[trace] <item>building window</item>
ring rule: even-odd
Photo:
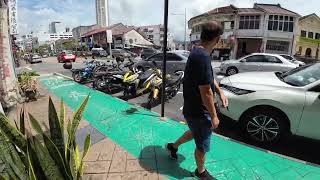
[[[276,51],[284,52],[288,52],[290,44],[289,42],[285,41],[277,41],[269,40],[268,42],[267,40],[266,50],[273,51],[273,52]]]
[[[307,32],[302,30],[301,33],[301,37],[306,37]]]
[[[240,16],[239,30],[240,29],[259,29],[260,27],[260,15],[256,15],[258,16]]]
[[[280,31],[289,32],[293,32],[294,26],[294,18],[290,16],[273,15],[269,15],[268,26],[268,30],[273,31]]]
[[[313,38],[314,33],[312,32],[308,32],[308,38]]]
[[[320,34],[318,33],[316,33],[315,38],[316,39],[320,39]]]

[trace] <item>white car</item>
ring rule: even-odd
[[[288,60],[292,61],[292,62],[301,66],[307,65],[303,62],[298,60],[293,56],[285,54],[281,54],[279,55],[287,59]]]
[[[251,72],[238,74],[222,79],[220,84],[225,94],[229,99],[229,106],[227,109],[223,108],[219,108],[221,113],[240,123],[244,135],[250,139],[263,144],[270,144],[279,140],[288,134],[292,134],[320,140],[320,63],[303,66],[285,73],[277,72]],[[221,102],[219,102],[219,107],[221,107]]]
[[[221,63],[220,70],[223,74],[224,73],[229,76],[235,74],[244,72],[261,71],[267,72],[276,71],[278,71],[285,72],[300,66],[299,65],[299,64],[294,63],[291,61],[281,56],[276,54],[258,53],[254,53],[252,54],[244,57],[238,60],[228,60]]]

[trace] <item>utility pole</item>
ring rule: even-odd
[[[163,118],[165,115],[165,97],[166,79],[166,68],[167,50],[167,45],[168,27],[168,14],[169,0],[164,0],[164,33],[163,56],[163,65],[162,80],[163,78],[162,86],[161,107],[161,117]]]
[[[184,38],[185,50],[187,50],[187,43],[186,39],[187,31],[187,11],[185,7],[185,29]]]
[[[110,22],[110,5],[109,7],[110,3],[109,5],[109,0],[106,0],[106,4],[107,14],[107,22],[108,20],[107,24],[107,28],[109,28],[111,23]],[[112,57],[112,47],[111,49],[112,43],[109,43],[109,52],[111,59]]]

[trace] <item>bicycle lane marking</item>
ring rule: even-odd
[[[148,146],[161,147],[169,141],[172,141],[179,137],[188,127],[172,120],[164,121],[159,120],[159,116],[154,113],[127,103],[123,101],[81,85],[75,83],[71,86],[63,86],[71,83],[60,78],[53,77],[43,78],[40,81],[54,94],[62,98],[68,106],[74,110],[78,108],[80,104],[87,95],[90,94],[90,99],[84,114],[84,118],[95,128],[121,146],[134,156],[139,158],[143,149]],[[244,178],[257,177],[263,179],[269,177],[289,177],[285,172],[290,168],[295,172],[300,172],[292,175],[296,178],[301,178],[305,175],[311,176],[320,174],[319,168],[294,161],[258,150],[217,136],[213,136],[211,146],[212,151],[207,155],[208,159],[206,166],[210,172],[214,173],[218,179],[229,178],[236,175]],[[194,143],[190,142],[180,148],[178,152],[185,156],[184,161],[180,162],[180,168],[177,166],[172,166],[172,162],[161,159],[158,165],[170,168],[170,171],[176,171],[181,174],[181,167],[192,172],[195,168],[195,164],[193,155]],[[178,179],[178,175],[166,172],[162,169],[159,171],[171,179]],[[302,176],[301,171],[305,172]],[[276,172],[271,170],[277,169]]]

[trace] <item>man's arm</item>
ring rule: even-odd
[[[227,108],[228,107],[228,103],[229,103],[227,98],[224,94],[220,87],[218,82],[214,79],[214,84],[216,91],[219,96],[221,101],[224,108]]]
[[[209,112],[211,116],[212,120],[211,121],[213,130],[217,128],[219,124],[219,120],[217,115],[215,106],[214,105],[214,96],[215,96],[212,90],[210,85],[209,84],[207,85],[200,85],[199,87],[202,100],[203,103],[206,108]]]

